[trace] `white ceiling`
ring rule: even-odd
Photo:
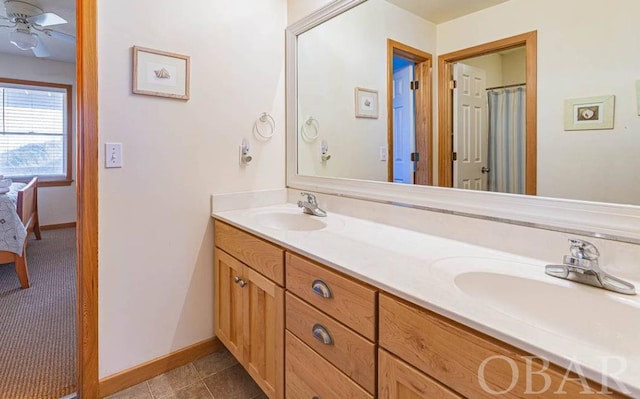
[[[77,0],[20,0],[39,7],[45,12],[52,12],[57,14],[69,22],[67,24],[51,26],[51,29],[75,36],[76,24],[75,5]],[[48,59],[66,62],[75,63],[75,45],[40,34],[40,36],[47,47],[49,48],[51,55]],[[35,58],[31,50],[25,51],[20,50],[9,42],[8,36],[12,29],[0,28],[0,53],[6,53],[27,56]],[[4,4],[4,0],[0,0],[0,15],[5,15]],[[0,24],[7,22],[0,20]]]
[[[393,4],[423,18],[436,24],[448,21],[508,1],[509,0],[386,0]]]

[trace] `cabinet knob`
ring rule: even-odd
[[[241,280],[239,276],[235,276],[234,278],[234,282],[237,283],[239,283]]]
[[[332,291],[331,290],[329,286],[323,281],[319,279],[317,279],[313,281],[312,285],[312,289],[314,293],[326,299],[329,299],[333,297]]]
[[[314,337],[315,338],[319,341],[325,345],[333,345],[334,342],[333,339],[328,331],[326,327],[320,324],[315,324],[312,329],[312,333]]]
[[[234,281],[237,285],[238,283],[240,287],[244,288],[247,284],[244,280],[237,276],[234,277]]]

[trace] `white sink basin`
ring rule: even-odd
[[[319,218],[311,215],[304,214],[301,210],[293,212],[283,210],[281,211],[266,211],[252,215],[252,217],[256,223],[264,227],[277,230],[302,231],[311,231],[323,229],[328,225]]]
[[[633,356],[640,356],[640,345],[629,345],[630,342],[636,342],[640,328],[640,301],[637,296],[627,296],[545,275],[544,266],[486,258],[461,257],[444,259],[433,263],[430,267],[439,280],[462,292],[481,304],[523,322],[544,330],[579,340],[615,352]]]

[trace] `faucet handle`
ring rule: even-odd
[[[583,259],[591,261],[595,261],[599,258],[600,254],[596,246],[590,242],[578,239],[569,239],[571,257],[579,259]]]
[[[311,193],[305,192],[300,192],[301,196],[306,196],[307,198],[307,202],[311,204],[317,205],[317,201],[315,195]]]

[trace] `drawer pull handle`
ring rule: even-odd
[[[329,299],[333,297],[332,291],[331,290],[327,284],[323,281],[319,279],[317,279],[313,281],[312,285],[312,289],[314,293],[326,299]]]
[[[315,324],[312,329],[312,333],[315,338],[319,341],[325,345],[333,345],[334,341],[327,329],[323,325],[319,324]]]

